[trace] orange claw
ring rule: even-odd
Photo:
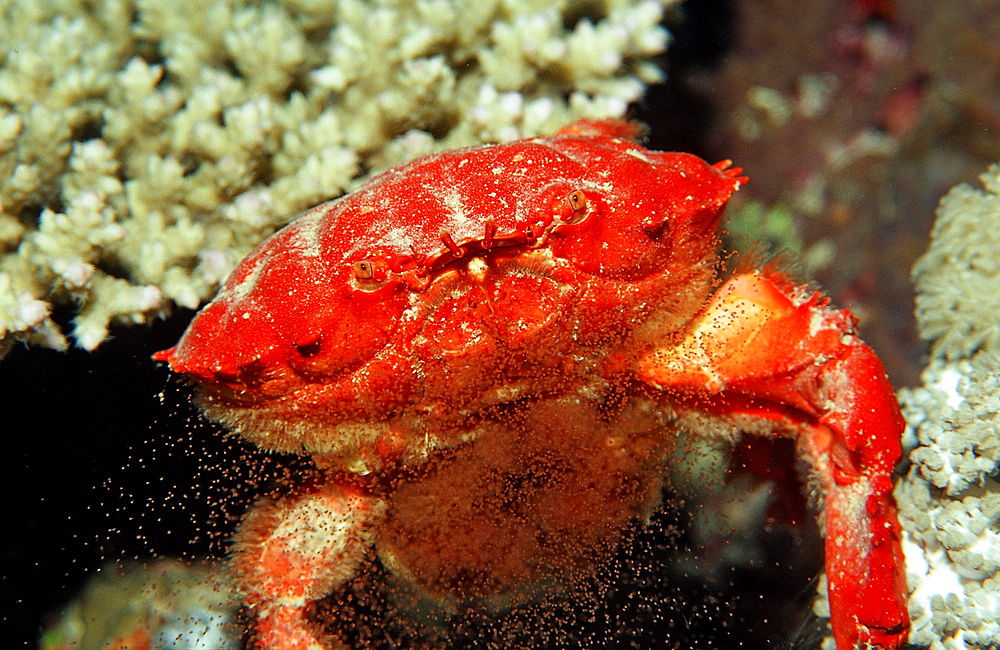
[[[793,285],[777,273],[769,271],[740,274],[726,282],[685,329],[639,362],[639,376],[664,392],[683,409],[710,413],[739,427],[748,425],[747,416],[765,421],[775,435],[795,437],[800,450],[810,460],[815,481],[825,501],[823,522],[832,629],[838,650],[899,648],[905,641],[908,627],[904,563],[890,475],[901,454],[902,416],[881,362],[853,333],[855,320],[848,311],[831,309],[820,295]]]

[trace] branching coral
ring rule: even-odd
[[[910,470],[896,489],[905,536],[913,643],[937,649],[993,648],[1000,637],[1000,408],[1000,172],[1000,165],[994,165],[981,177],[986,191],[963,185],[955,188],[941,201],[930,248],[913,269],[917,293],[917,315],[922,335],[931,342],[931,361],[923,376],[924,387],[902,392],[901,397],[909,424]]]
[[[673,0],[603,0],[585,3],[539,0],[282,0],[166,0],[4,0],[0,10],[0,276],[0,353],[17,339],[59,349],[68,343],[51,315],[58,303],[77,306],[72,335],[77,345],[92,350],[106,338],[110,321],[141,322],[176,305],[193,308],[212,294],[229,269],[261,239],[304,208],[333,197],[372,172],[435,149],[511,139],[550,131],[577,117],[619,116],[661,73],[650,59],[664,50],[668,34],[658,23]]]

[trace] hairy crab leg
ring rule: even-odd
[[[815,481],[824,500],[823,521],[832,628],[838,650],[899,648],[905,640],[908,623],[904,564],[890,476],[901,453],[902,416],[882,364],[871,349],[853,334],[854,318],[848,311],[830,309],[826,300],[806,288],[794,286],[775,271],[738,274],[723,285],[686,329],[661,344],[639,362],[639,377],[662,391],[683,410],[710,413],[740,428],[765,427],[776,435],[796,436],[798,447],[811,462]]]
[[[320,650],[345,647],[338,640],[324,639],[307,619],[307,609],[312,602],[330,593],[353,576],[372,541],[372,530],[383,520],[385,502],[365,494],[353,485],[331,482],[301,493],[259,505],[244,518],[236,535],[232,562],[235,581],[254,617],[255,645],[272,650]]]

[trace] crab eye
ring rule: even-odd
[[[368,280],[374,278],[375,274],[375,264],[370,260],[361,260],[354,263],[353,268],[353,272],[356,279],[361,280]]]
[[[381,258],[366,258],[354,262],[351,267],[352,276],[351,283],[353,290],[365,292],[375,292],[384,286],[389,279],[389,271],[387,263]]]
[[[587,208],[588,200],[583,191],[579,189],[575,189],[566,196],[566,201],[571,209],[575,212],[579,212]]]
[[[590,214],[588,196],[580,189],[575,189],[565,195],[561,201],[562,205],[556,208],[556,211],[562,224],[576,224],[582,221]]]

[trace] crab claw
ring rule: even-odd
[[[740,429],[769,429],[775,435],[793,437],[812,467],[814,485],[824,502],[823,522],[832,629],[838,650],[899,648],[905,640],[908,624],[904,564],[890,476],[901,454],[902,419],[894,393],[882,365],[872,350],[853,334],[855,319],[848,311],[832,309],[818,293],[793,285],[774,270],[736,275],[723,285],[686,329],[672,335],[639,361],[638,373],[644,381],[663,391],[681,412],[708,413]]]

